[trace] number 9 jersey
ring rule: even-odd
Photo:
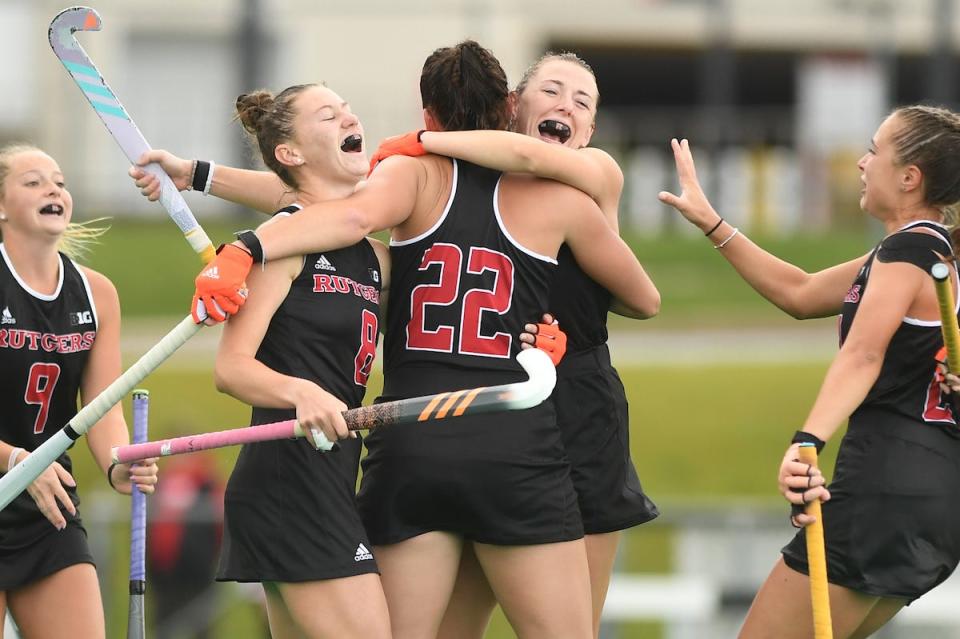
[[[60,279],[54,293],[47,295],[31,289],[15,271],[4,246],[0,245],[0,351],[0,439],[12,445],[33,451],[63,427],[76,415],[79,386],[96,335],[97,315],[88,281],[81,269],[65,255],[60,254]],[[32,499],[25,490],[0,515],[0,549],[9,548],[16,538],[31,541],[41,534],[56,531],[41,514]],[[72,472],[72,462],[65,452],[57,460],[68,472]],[[63,485],[75,505],[79,503],[75,487]],[[61,511],[68,522],[75,518],[61,507]]]

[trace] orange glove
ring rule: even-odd
[[[416,157],[424,155],[428,153],[424,148],[420,140],[420,136],[426,130],[417,130],[401,135],[390,137],[383,140],[378,148],[371,158],[368,176],[372,173],[377,164],[385,158],[396,155],[402,155],[412,157]]]
[[[561,329],[556,321],[550,324],[542,323],[537,324],[537,332],[535,338],[535,346],[549,355],[555,366],[559,364],[565,354],[567,345],[567,334]]]
[[[938,383],[945,383],[945,373],[948,369],[947,360],[947,353],[946,346],[943,346],[935,355],[935,359],[938,365],[935,371],[935,381]]]
[[[208,318],[222,323],[229,315],[236,313],[245,300],[245,289],[244,282],[253,262],[252,256],[244,249],[231,243],[220,247],[214,260],[209,263],[194,280],[196,288],[191,307],[191,314],[196,323],[204,322]]]

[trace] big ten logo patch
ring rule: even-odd
[[[69,313],[70,321],[71,326],[78,326],[92,323],[92,315],[91,311],[83,311],[79,312],[73,312]]]

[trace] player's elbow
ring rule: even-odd
[[[223,358],[217,357],[214,369],[214,382],[216,390],[221,393],[232,394],[234,376],[233,372],[236,368]]]

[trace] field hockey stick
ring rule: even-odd
[[[954,297],[951,283],[949,279],[950,271],[949,267],[944,262],[938,262],[932,266],[930,271],[935,283],[944,341],[947,349],[948,365],[951,373],[960,375],[960,328],[958,322]]]
[[[195,324],[191,316],[187,316],[134,364],[76,414],[67,425],[41,445],[0,478],[0,511],[4,508],[77,440],[83,435],[115,405],[164,361],[202,328],[204,324]]]
[[[556,371],[548,355],[539,349],[527,349],[518,354],[517,360],[528,375],[528,381],[509,384],[448,392],[366,406],[345,411],[343,415],[349,429],[354,431],[454,417],[509,410],[521,410],[538,405],[552,393],[556,380]],[[294,419],[270,424],[245,427],[113,448],[112,452],[113,462],[126,463],[151,457],[160,457],[249,443],[308,436],[313,437],[313,444],[317,449],[329,450],[333,444],[318,431],[304,431]]]
[[[131,535],[130,558],[129,595],[127,639],[145,639],[144,597],[146,585],[145,562],[146,527],[146,497],[136,486],[132,484],[131,501]],[[133,392],[133,443],[145,443],[148,438],[148,422],[149,394],[147,390],[138,389]]]
[[[51,21],[48,32],[49,41],[54,52],[131,163],[136,164],[141,156],[152,149],[115,94],[106,83],[101,74],[74,36],[76,31],[99,31],[101,27],[100,15],[92,8],[80,6],[63,10]],[[158,164],[152,163],[143,168],[148,172],[156,176],[160,183],[160,202],[180,229],[191,246],[208,263],[214,258],[215,250],[209,238],[197,221],[173,182]]]
[[[818,498],[806,505],[806,514],[816,518],[815,522],[806,526],[805,530],[814,631],[814,639],[832,639],[833,635],[828,586],[823,523],[821,505]],[[809,464],[813,468],[817,468],[817,453],[814,443],[801,443],[799,447],[799,461]]]

